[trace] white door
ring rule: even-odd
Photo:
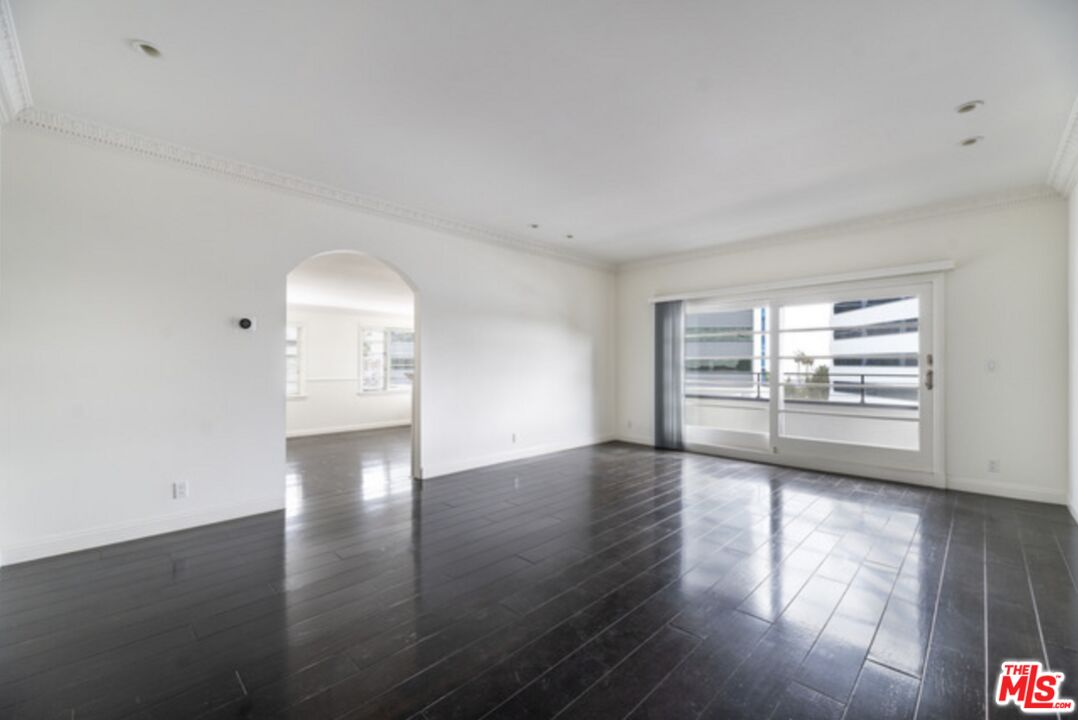
[[[935,472],[935,387],[937,379],[937,360],[934,350],[934,289],[931,281],[911,284],[880,284],[843,287],[785,298],[775,304],[772,353],[772,424],[773,449],[779,454],[927,474]]]

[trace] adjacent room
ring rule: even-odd
[[[298,508],[310,495],[357,493],[368,499],[412,490],[414,384],[416,375],[414,293],[399,272],[367,255],[351,251],[323,253],[304,261],[288,274],[284,353],[285,363],[286,429],[290,471],[287,477],[287,499],[290,509]],[[333,475],[311,470],[332,458],[346,459],[349,464]]]
[[[0,0],[0,720],[301,718],[435,720],[497,719],[930,720],[1073,716],[1078,680],[1078,10],[1075,0],[765,0],[232,2]]]

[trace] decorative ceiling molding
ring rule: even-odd
[[[1065,196],[1069,196],[1078,184],[1078,99],[1073,106],[1051,168],[1048,179],[1049,184]]]
[[[468,239],[550,257],[611,271],[614,265],[601,259],[542,242],[502,233],[393,203],[235,160],[203,153],[166,141],[143,136],[124,130],[104,126],[72,116],[31,107],[22,111],[15,119],[22,125],[128,151],[146,157],[167,161],[221,176],[350,207],[368,213]]]
[[[715,256],[750,248],[778,245],[964,213],[1059,198],[1060,194],[1054,187],[1038,186],[938,203],[779,233],[746,238],[686,251],[652,256],[617,264],[532,240],[502,234],[486,229],[271,170],[229,159],[198,152],[166,141],[150,138],[66,115],[28,107],[17,116],[19,124],[175,163],[234,179],[354,208],[364,212],[449,234],[607,270],[637,268]]]
[[[431,230],[605,270],[619,270],[663,264],[735,252],[750,247],[776,245],[961,213],[1068,196],[1078,186],[1078,99],[1074,103],[1049,172],[1048,185],[1024,188],[1003,193],[945,202],[790,231],[735,240],[694,249],[617,263],[557,245],[489,229],[246,163],[196,151],[172,143],[97,124],[68,115],[34,108],[26,71],[17,36],[10,0],[0,0],[0,125],[14,119],[27,126],[125,150],[147,157],[176,163],[214,174],[348,207]]]
[[[24,64],[15,29],[14,19],[9,0],[0,0],[0,123],[6,123],[13,119],[22,111],[32,105],[32,100]]]
[[[352,207],[365,212],[453,235],[608,270],[612,269],[612,264],[595,257],[529,238],[514,236],[340,189],[271,170],[198,152],[164,141],[136,135],[123,130],[104,127],[78,118],[34,108],[26,71],[18,39],[10,0],[0,0],[0,125],[15,120],[26,125],[134,152],[146,156],[174,162],[216,174]]]
[[[1009,191],[938,203],[779,233],[746,238],[686,251],[642,258],[621,263],[617,266],[619,271],[708,258],[755,248],[784,245],[796,242],[866,231],[884,227],[978,211],[1028,204],[1052,199],[1059,200],[1061,195],[1054,189],[1046,186],[1033,186]]]

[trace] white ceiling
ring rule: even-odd
[[[376,2],[313,0],[13,0],[13,11],[35,105],[383,199],[514,236],[524,236],[616,262],[1044,182],[1078,91],[1078,3],[1073,0],[536,0],[403,0]],[[132,36],[154,42],[164,54],[157,61],[138,56],[124,42]],[[981,111],[959,116],[953,108],[972,98],[986,101]],[[983,134],[984,144],[962,149],[959,139]]]
[[[300,264],[287,277],[287,301],[289,305],[321,306],[370,313],[400,315],[412,315],[414,298],[413,292],[396,271],[378,260],[367,255],[351,252],[334,252],[315,256]]]

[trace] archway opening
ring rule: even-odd
[[[284,342],[287,456],[286,498],[289,509],[298,509],[308,499],[345,493],[369,501],[411,491],[418,464],[419,348],[416,319],[416,294],[410,283],[394,268],[372,256],[354,251],[336,251],[314,255],[288,273],[286,323]]]

